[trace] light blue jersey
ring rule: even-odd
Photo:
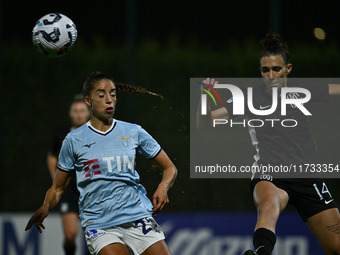
[[[85,230],[98,229],[103,229],[134,221],[142,218],[151,216],[152,205],[150,201],[147,197],[145,188],[139,182],[139,175],[135,169],[135,163],[136,151],[148,159],[155,157],[161,150],[160,145],[143,129],[138,125],[116,120],[114,120],[110,129],[105,132],[100,131],[91,126],[90,122],[69,133],[63,142],[59,157],[58,168],[63,171],[76,171],[77,182],[77,186],[80,193],[79,202],[79,212],[82,226]]]

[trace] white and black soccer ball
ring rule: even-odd
[[[44,16],[37,21],[35,27],[33,28],[32,35],[33,44],[35,45],[38,51],[45,55],[49,56],[54,57],[62,56],[69,52],[75,43],[77,36],[77,30],[75,25],[71,19],[64,15],[59,13],[51,13]]]

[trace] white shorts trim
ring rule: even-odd
[[[144,252],[148,248],[155,243],[161,240],[165,239],[164,233],[153,217],[148,217],[137,221],[123,224],[118,226],[107,229],[89,230],[85,232],[85,237],[88,248],[92,255],[97,255],[101,249],[110,244],[115,243],[121,243],[125,245],[129,250],[132,255],[138,255]]]

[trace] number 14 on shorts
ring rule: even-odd
[[[325,204],[328,204],[334,200],[332,197],[332,196],[328,189],[326,184],[323,182],[322,181],[322,185],[321,189],[320,189],[315,182],[313,185],[313,186],[316,192],[320,198],[320,200],[324,200]]]

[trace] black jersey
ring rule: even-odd
[[[70,129],[64,129],[56,133],[56,134],[53,139],[52,142],[50,149],[50,153],[55,156],[58,157],[62,144],[63,141],[66,136],[70,131]]]
[[[75,172],[71,172],[72,177],[71,180],[69,184],[59,202],[60,206],[60,212],[63,213],[73,212],[78,213],[78,204],[79,192],[77,189],[76,180],[76,176]],[[66,136],[72,129],[64,129],[59,132],[55,135],[51,145],[50,150],[49,152],[53,155],[58,158],[59,154],[63,141]]]
[[[262,127],[252,127],[248,126],[251,139],[256,151],[254,158],[257,164],[284,165],[296,165],[308,163],[314,163],[318,161],[317,148],[311,130],[309,123],[309,117],[294,105],[287,105],[286,116],[281,116],[281,96],[278,97],[278,103],[276,111],[269,115],[262,116],[256,115],[249,111],[247,104],[247,93],[244,89],[245,101],[245,115],[253,126],[261,126],[257,124],[263,122]],[[293,79],[289,79],[286,87],[300,87],[308,89],[311,94],[311,100],[303,106],[310,112],[311,104],[318,101],[327,101],[329,92],[327,84],[316,84],[311,81],[299,84]],[[272,95],[266,92],[266,86],[262,83],[253,86],[253,105],[255,109],[263,109],[272,105]],[[231,119],[237,116],[232,116],[233,108],[232,100],[228,100],[225,106]],[[300,98],[305,96],[304,94],[294,93],[288,93],[286,98]],[[291,127],[293,123],[296,127]]]

